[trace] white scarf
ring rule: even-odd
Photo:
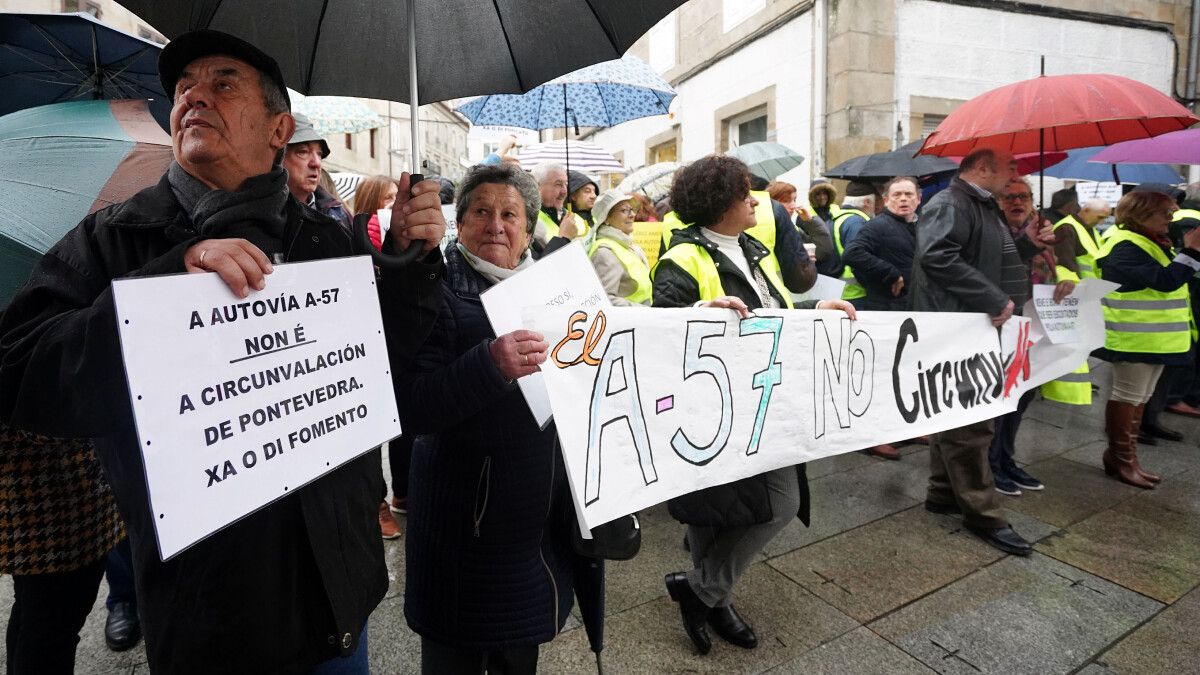
[[[521,260],[515,268],[511,269],[503,268],[480,258],[468,250],[462,243],[458,241],[457,248],[471,267],[493,285],[510,277],[528,267],[533,265],[535,261],[530,254],[528,248],[522,255]]]

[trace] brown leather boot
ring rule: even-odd
[[[1132,429],[1132,442],[1135,448],[1138,441],[1145,404],[1142,404],[1135,407],[1134,417]],[[1148,471],[1141,466],[1140,461],[1135,463],[1138,472],[1147,480],[1155,484],[1161,482],[1161,477]]]
[[[1137,427],[1133,426],[1137,406],[1129,403],[1109,400],[1106,409],[1106,433],[1108,437],[1108,446],[1103,455],[1103,462],[1105,473],[1128,484],[1145,489],[1153,489],[1156,485],[1145,478],[1138,470],[1136,451],[1136,435]]]

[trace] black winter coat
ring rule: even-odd
[[[667,503],[672,516],[683,523],[706,526],[731,527],[765,523],[773,519],[768,487],[763,473],[730,483],[715,486],[677,497]],[[716,262],[724,294],[738,297],[752,310],[762,308],[756,284],[742,275],[735,264],[719,251],[716,245],[703,237],[700,226],[693,225],[676,231],[671,240],[672,247],[682,243],[699,243]],[[654,272],[653,287],[653,307],[690,307],[701,299],[697,282],[671,261],[661,259]],[[806,526],[809,522],[810,500],[805,465],[800,463],[796,467],[800,489],[800,505],[797,515]],[[739,242],[752,269],[768,254],[765,245],[742,233]],[[796,308],[807,309],[815,307],[815,301],[796,303]],[[787,306],[772,286],[772,293],[783,307]]]
[[[943,312],[983,312],[993,316],[1000,314],[1011,298],[1000,287],[1004,240],[1012,238],[994,198],[981,196],[971,185],[956,176],[948,188],[935,195],[921,212],[921,221],[917,231],[911,284],[912,310]],[[1023,262],[1031,259],[1040,249],[1023,234],[1015,240],[1017,252]],[[1023,299],[1016,303],[1019,312]]]
[[[907,287],[903,289],[899,297],[892,295],[891,286],[902,277],[907,285],[911,279],[913,255],[915,247],[915,223],[909,223],[887,210],[864,224],[845,249],[843,259],[852,269],[856,279],[866,290],[866,296],[855,303],[859,310],[907,311],[910,307]]]
[[[489,284],[468,265],[454,243],[446,248],[446,273],[442,290],[443,307],[430,338],[419,352],[410,373],[396,384],[396,393],[405,432],[417,434],[409,474],[405,615],[413,631],[442,644],[473,649],[502,649],[551,642],[565,623],[572,605],[572,557],[569,538],[574,514],[553,423],[540,430],[516,384],[505,381],[491,358],[488,346],[495,336],[478,296]]]
[[[116,278],[185,272],[184,251],[201,239],[164,179],[125,202],[93,213],[55,245],[41,260],[0,321],[0,416],[13,426],[58,437],[91,437],[130,534],[137,598],[151,671],[166,673],[250,673],[303,671],[322,661],[353,652],[369,615],[386,593],[388,584],[377,520],[382,477],[379,451],[372,451],[250,515],[163,563],[159,557],[122,360],[110,281]],[[403,276],[385,276],[378,281],[393,368],[402,368],[433,324],[441,262],[435,257],[410,267]],[[289,198],[283,239],[288,261],[305,261],[351,255],[349,236],[337,223]],[[255,233],[234,229],[226,236],[255,238]]]

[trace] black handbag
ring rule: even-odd
[[[620,561],[632,559],[639,552],[641,543],[641,530],[637,514],[630,514],[603,524],[591,530],[592,539],[583,539],[577,524],[572,527],[572,545],[575,552],[582,556],[599,559]]]

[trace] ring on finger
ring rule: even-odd
[[[209,249],[204,249],[201,253],[198,262],[199,267],[203,267],[204,263],[205,257]]]

